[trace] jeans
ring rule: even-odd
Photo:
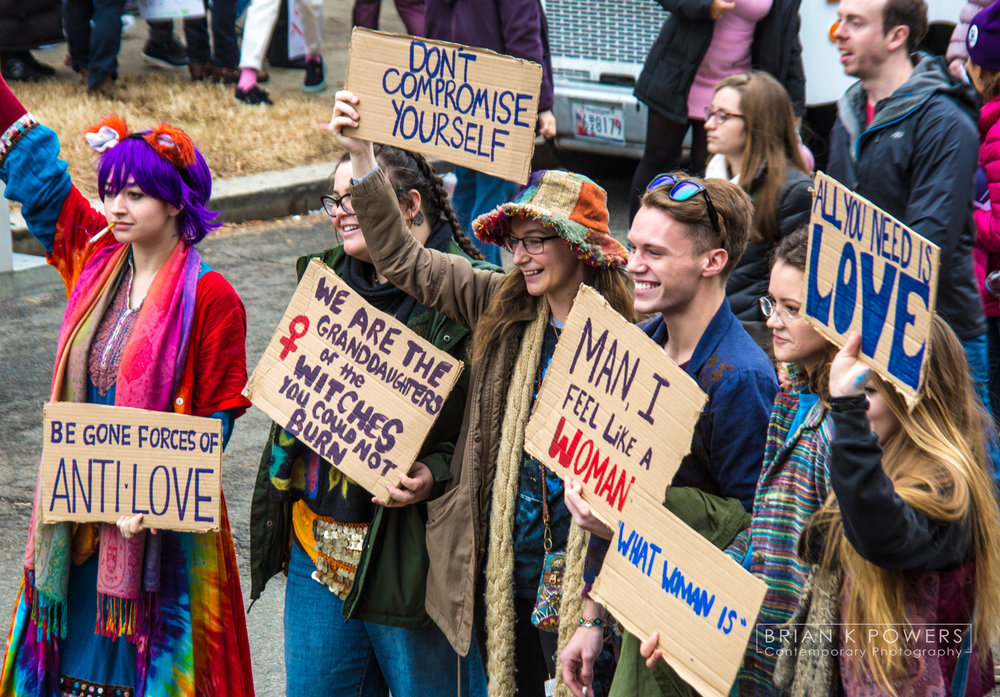
[[[77,69],[87,69],[89,73],[88,87],[93,88],[109,75],[116,80],[118,72],[118,56],[121,40],[121,17],[125,0],[65,0],[63,8],[63,18],[69,51],[73,67]]]
[[[343,620],[342,601],[324,586],[311,578],[315,565],[298,544],[292,543],[284,611],[286,689],[287,697],[386,697],[391,690],[393,697],[443,697],[459,694],[463,697],[486,697],[485,675],[475,640],[467,657],[460,659],[438,627],[406,628],[382,625],[356,620]]]
[[[974,338],[961,341],[969,365],[970,373],[975,391],[987,411],[991,411],[991,405],[989,391],[989,385],[991,373],[990,367],[987,334],[983,334]]]
[[[456,184],[452,199],[452,206],[463,229],[471,231],[471,224],[478,216],[491,211],[499,205],[511,201],[517,190],[517,184],[472,169],[456,166],[454,170],[456,177]],[[473,241],[482,252],[486,260],[498,266],[502,265],[500,249],[497,245],[483,242],[472,236]]]
[[[214,54],[209,40],[208,23],[206,16],[184,20],[184,31],[188,57],[191,63],[210,63],[217,67],[236,68],[239,58],[239,51],[235,28],[237,13],[236,0],[211,0],[208,7],[211,17],[212,40],[214,44]],[[162,43],[169,41],[173,30],[173,20],[149,21],[149,40]]]

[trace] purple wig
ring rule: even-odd
[[[211,196],[211,175],[207,164],[199,151],[195,148],[195,161],[185,169],[178,168],[162,156],[141,137],[130,136],[101,154],[97,168],[99,196],[103,200],[107,194],[115,195],[127,187],[130,177],[143,192],[180,210],[177,219],[181,238],[189,246],[198,243],[209,233],[221,226],[216,213],[205,208]]]

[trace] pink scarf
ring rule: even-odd
[[[178,241],[148,290],[123,356],[116,382],[115,405],[168,412],[182,376],[189,345],[201,259],[197,250]],[[111,244],[95,253],[73,287],[60,330],[50,400],[85,402],[87,383],[87,358],[100,321],[116,291],[130,252],[129,245]],[[101,633],[110,636],[145,634],[140,592],[154,593],[158,586],[159,564],[158,545],[154,535],[147,551],[145,533],[126,540],[112,523],[101,526],[97,589],[99,605],[98,622]],[[25,559],[26,577],[33,619],[44,632],[65,636],[65,613],[72,545],[72,523],[40,525],[40,490],[37,486]]]

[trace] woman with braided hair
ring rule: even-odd
[[[57,345],[50,400],[128,407],[217,418],[222,422],[223,443],[228,442],[235,420],[250,404],[240,393],[247,380],[245,353],[246,317],[243,303],[228,282],[203,262],[195,245],[220,225],[207,207],[211,193],[211,174],[203,157],[184,131],[162,123],[148,131],[130,132],[123,119],[111,116],[89,130],[87,140],[98,153],[97,180],[104,211],[94,208],[69,179],[55,132],[37,123],[0,79],[0,172],[8,198],[21,202],[28,229],[46,249],[48,262],[61,274],[69,297]],[[142,515],[121,518],[117,523],[41,523],[42,501],[37,487],[24,562],[24,575],[8,640],[0,685],[3,697],[251,697],[254,693],[241,588],[224,498],[218,532],[197,533],[160,530],[155,536],[142,529]]]
[[[429,503],[426,542],[430,558],[425,609],[460,653],[477,650],[478,640],[485,639],[490,696],[496,697],[541,697],[553,672],[557,644],[568,640],[579,621],[582,604],[582,572],[587,533],[573,525],[564,501],[562,480],[523,450],[524,430],[532,405],[580,285],[586,283],[602,294],[614,309],[631,321],[634,317],[632,291],[624,272],[627,250],[610,235],[605,191],[583,175],[560,171],[535,171],[513,200],[478,218],[472,225],[479,239],[505,246],[513,255],[514,270],[504,274],[484,272],[458,256],[439,254],[421,245],[405,209],[392,210],[394,183],[369,142],[348,136],[341,129],[359,125],[358,97],[347,91],[339,91],[329,128],[350,154],[355,176],[349,194],[376,270],[414,296],[473,329],[469,400],[451,462],[452,477],[443,495]],[[565,583],[558,606],[532,617],[546,559],[565,550]]]
[[[429,557],[424,542],[427,500],[439,497],[450,477],[449,462],[460,427],[469,382],[464,376],[450,394],[409,475],[401,475],[399,488],[388,486],[392,501],[384,505],[275,423],[262,454],[251,510],[251,598],[258,598],[268,579],[287,567],[284,615],[286,694],[291,697],[354,695],[408,697],[486,694],[482,666],[477,654],[460,659],[423,609]],[[318,258],[345,280],[348,286],[376,308],[390,314],[437,347],[465,361],[470,331],[388,282],[373,266],[350,196],[351,162],[345,153],[332,175],[332,192],[321,199],[342,242],[328,250],[299,257],[296,267],[300,279],[311,259]],[[459,257],[490,274],[493,269],[459,228],[442,182],[422,156],[384,145],[375,156],[390,179],[395,196],[391,214],[401,216],[414,237],[425,247]]]

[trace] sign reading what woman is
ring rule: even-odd
[[[858,331],[862,338],[860,359],[897,388],[911,407],[922,384],[939,278],[940,249],[873,204],[822,172],[815,175],[805,280],[803,317],[830,341],[842,347],[852,331]]]
[[[62,402],[49,402],[43,407],[44,433],[41,469],[41,514],[43,524],[64,521],[113,523],[122,515],[143,514],[145,527],[193,532],[217,530],[220,524],[222,441],[222,423],[217,419],[131,408]]]
[[[398,485],[400,473],[408,473],[441,409],[463,369],[463,363],[429,343],[393,317],[375,309],[318,259],[311,260],[262,358],[251,375],[244,394],[281,427],[383,502],[390,501],[385,484]]]
[[[523,184],[527,182],[534,145],[542,71],[537,63],[463,45],[378,32],[356,27],[352,34],[345,88],[358,95],[363,116],[357,129],[346,129],[351,135],[417,152]]]
[[[594,514],[612,528],[613,538],[591,595],[608,608],[629,631],[642,638],[658,630],[663,656],[681,677],[703,695],[725,697],[734,680],[767,587],[662,505],[666,491],[689,448],[707,397],[697,384],[637,327],[624,320],[595,290],[583,285],[577,295],[543,380],[525,434],[525,449],[552,471],[580,482],[582,494]]]

